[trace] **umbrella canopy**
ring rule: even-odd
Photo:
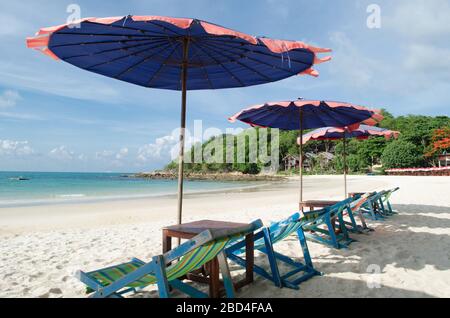
[[[54,58],[59,59],[89,71],[142,86],[174,90],[182,90],[182,77],[183,62],[188,69],[186,90],[214,89],[251,86],[277,81],[297,74],[319,75],[311,66],[330,60],[330,57],[320,59],[317,54],[331,50],[314,47],[302,42],[286,41],[255,37],[200,20],[154,16],[128,16],[107,18],[89,18],[63,25],[41,29],[36,36],[27,39],[28,47],[37,49]]]
[[[301,130],[312,129],[330,126],[341,127],[353,126],[355,128],[362,122],[369,123],[377,123],[381,116],[378,111],[372,110],[365,107],[348,103],[342,102],[311,100],[296,100],[298,101],[275,102],[253,106],[244,110],[228,119],[232,122],[238,120],[253,126],[276,128],[284,130]],[[302,116],[302,121],[299,120]]]
[[[400,134],[400,132],[368,125],[361,125],[356,129],[351,130],[343,128],[331,127],[320,128],[303,135],[303,144],[305,144],[311,140],[337,140],[347,138],[367,139],[372,136],[376,136],[385,137],[386,139],[397,138]],[[300,143],[300,140],[297,141]]]
[[[346,156],[347,158],[346,150],[347,140],[348,138],[367,139],[372,136],[384,137],[387,139],[395,138],[399,138],[400,132],[368,125],[361,125],[355,129],[346,128],[328,127],[317,129],[304,135],[301,141],[300,139],[296,142],[304,144],[311,140],[334,140],[343,139],[344,143],[343,159],[344,161],[344,186],[345,196],[347,197],[348,193],[347,188],[347,163]]]
[[[183,178],[187,90],[234,88],[263,84],[302,74],[318,76],[318,72],[313,69],[313,65],[328,61],[331,57],[319,58],[318,53],[330,52],[332,50],[315,47],[302,42],[278,40],[255,37],[207,22],[195,19],[154,16],[127,16],[106,18],[87,18],[67,24],[42,29],[33,37],[27,39],[27,47],[36,49],[53,58],[92,72],[141,86],[182,91],[178,195],[178,223],[182,222]]]
[[[383,118],[379,111],[371,110],[365,107],[348,103],[331,101],[309,100],[300,99],[296,101],[274,102],[253,106],[244,110],[229,118],[232,123],[238,120],[256,127],[264,127],[277,128],[283,130],[299,130],[300,134],[300,163],[299,167],[300,175],[300,203],[303,203],[303,173],[302,169],[303,163],[303,130],[331,126],[357,128],[362,122],[367,123],[376,123]]]

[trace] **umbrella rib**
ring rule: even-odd
[[[318,107],[312,106],[314,105],[308,105],[310,106],[312,110],[311,111],[314,117],[315,117],[321,122],[321,126],[324,127],[331,126],[327,123],[325,122],[323,118],[320,114],[320,113],[324,113],[320,110],[320,106]],[[308,118],[308,114],[305,110],[304,113],[304,118]]]
[[[166,64],[166,63],[174,53],[180,44],[178,43],[177,42],[175,46],[173,49],[169,54],[163,63],[162,62],[159,68],[153,75],[148,82],[147,86],[150,86],[155,79],[159,76],[159,74],[163,68]]]
[[[297,73],[298,72],[293,72],[275,65],[270,64],[251,57],[249,56],[245,56],[246,58],[261,64],[265,65],[269,67],[275,68],[278,70],[283,71],[291,75],[296,75]],[[247,49],[246,51],[255,53],[257,52],[253,51]],[[228,50],[225,48],[220,49],[226,51],[230,52],[230,50]],[[276,56],[272,55],[267,55],[276,58],[277,58]],[[262,54],[264,54],[263,52]],[[305,64],[304,62],[303,64]]]
[[[317,116],[323,124],[323,126],[327,127],[328,126],[340,127],[344,126],[344,122],[343,124],[342,121],[338,119],[337,120],[335,116],[332,116],[327,112],[321,109],[320,105],[317,107],[313,107],[313,113],[318,114],[316,113],[323,114]],[[330,125],[329,123],[325,122],[326,118],[330,118],[336,122],[338,122],[338,124],[332,124]],[[330,108],[326,103],[325,103],[328,108],[334,112],[335,112],[335,109]]]
[[[341,114],[341,113],[345,113],[345,115],[353,119],[354,118],[358,120],[358,122],[361,122],[365,120],[365,119],[360,119],[357,115],[352,112],[349,112],[344,109],[345,108],[337,107],[335,110],[335,112]],[[366,118],[367,119],[371,117],[370,116]],[[349,123],[347,126],[350,125]],[[370,112],[368,111],[367,111],[368,113]]]
[[[137,42],[152,41],[149,39],[127,39],[129,40],[124,40],[116,41],[118,40],[108,41],[104,41],[84,42],[72,43],[56,45],[51,45],[52,48],[66,47],[73,46],[85,45],[104,44],[114,44],[122,42]]]
[[[127,54],[129,55],[124,55],[113,59],[108,61],[103,62],[90,66],[87,70],[104,65],[110,63],[115,62],[128,57],[133,56],[133,54]],[[138,54],[146,51],[150,48],[146,48],[146,49],[134,53],[134,54]],[[163,44],[152,48],[150,49],[156,49],[165,45],[167,46],[167,44]],[[162,51],[161,49],[158,53]],[[165,47],[164,48],[165,50]]]
[[[281,53],[269,53],[257,51],[254,51],[245,47],[242,45],[235,47],[234,48],[248,52],[250,52],[271,57],[278,58]],[[291,62],[295,62],[300,64],[304,64],[308,65],[309,64],[294,58],[290,58]],[[296,50],[301,50],[306,52],[304,53],[309,53],[314,54],[313,52],[306,49],[301,49],[294,49]],[[214,41],[215,39],[211,38],[213,39],[209,39],[205,40],[205,42]],[[221,41],[224,42],[234,43],[235,42],[228,41]],[[224,44],[220,42],[219,41],[217,45],[219,45]],[[255,45],[251,44],[251,46],[260,46],[262,45]],[[267,46],[263,45],[262,46],[268,49]],[[287,53],[289,52],[285,52],[283,53]]]
[[[252,122],[256,124],[261,126],[265,126],[273,128],[281,128],[278,126],[273,124],[282,114],[278,112],[274,114],[268,110],[267,109],[265,110],[261,110],[261,112],[257,112],[252,114]],[[269,123],[263,123],[262,121],[266,119],[267,118],[272,118],[271,122]]]
[[[152,53],[151,55],[146,57],[142,60],[136,63],[128,68],[117,75],[116,74],[115,78],[119,78],[121,77],[133,69],[142,64],[147,62],[153,57],[158,54],[167,49],[168,45],[167,43],[162,49],[157,51],[157,52]]]
[[[159,35],[139,34],[124,34],[104,33],[87,33],[75,32],[57,31],[57,32],[53,34],[60,35],[66,35],[87,36],[97,36],[118,37],[137,37],[142,38],[140,37],[153,38],[165,38],[168,36],[164,35]],[[137,28],[136,31],[140,31]]]
[[[168,30],[169,31],[176,35],[177,36],[182,36],[184,35],[180,34],[177,32],[156,23],[155,20],[147,20],[149,21],[145,21],[145,23],[149,23],[156,26],[164,31]],[[167,37],[167,33],[165,32],[164,33]]]
[[[115,52],[113,51],[127,50],[144,46],[147,46],[152,44],[156,42],[165,42],[160,40],[158,41],[153,41],[150,43],[143,43],[130,46],[123,47],[105,50],[93,53],[87,54],[81,54],[63,58],[63,60],[82,57],[93,56],[100,55],[106,53]],[[142,50],[142,51],[133,52],[133,54],[137,54],[141,53],[146,50]],[[154,47],[157,48],[158,46]]]
[[[205,67],[203,66],[204,65],[200,66],[203,71],[205,75],[205,77],[210,87],[210,89],[214,89],[214,87],[209,77],[209,75]],[[197,49],[200,50],[201,50],[201,49],[198,44],[197,42],[191,42],[191,45],[193,45],[197,46]]]
[[[272,81],[272,79],[267,76],[266,75],[251,67],[246,65],[241,62],[237,60],[230,60],[230,62],[235,62],[245,68],[257,74],[263,78],[268,81]],[[230,59],[232,58],[228,55],[228,56],[215,49],[216,48],[209,47],[209,49],[217,53],[217,54],[221,54],[226,57]]]
[[[118,25],[108,24],[107,26],[112,28],[119,29],[133,30],[134,31],[150,33],[157,33],[153,31],[135,28],[123,25]],[[104,24],[102,24],[94,22],[88,21],[83,22],[85,23],[92,24],[102,26],[104,26]],[[165,28],[157,24],[153,23],[152,24],[164,30]],[[145,21],[145,23],[149,23],[151,21]],[[173,31],[171,32],[175,33],[177,36],[178,34]],[[164,32],[164,36],[167,36],[166,32],[165,34]]]
[[[225,67],[226,66],[214,57],[208,52],[204,50],[205,49],[200,46],[197,47],[204,52],[207,56],[213,60],[219,65],[234,79],[243,87],[247,86],[227,68]]]

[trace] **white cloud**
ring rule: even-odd
[[[150,160],[158,160],[164,157],[168,157],[169,153],[172,160],[176,155],[177,151],[173,148],[178,144],[179,139],[173,134],[159,138],[157,138],[154,143],[145,145],[138,149],[138,155],[137,159],[142,162],[146,162]]]
[[[405,60],[404,65],[406,70],[416,72],[422,72],[426,75],[431,74],[438,75],[442,75],[449,79],[450,79],[450,49],[444,48],[434,47],[429,45],[417,44],[410,45],[409,54]]]
[[[156,139],[154,143],[148,144],[143,146],[138,149],[138,154],[137,158],[140,162],[144,162],[160,160],[175,160],[179,155],[179,135],[180,129],[175,129],[172,134]],[[191,135],[188,130],[186,130],[185,143],[185,152],[190,151],[191,147],[195,144],[202,141]]]
[[[415,42],[407,42],[402,46],[407,49],[405,55],[398,58],[394,57],[388,62],[367,52],[361,51],[344,32],[333,32],[329,38],[335,48],[333,62],[328,66],[337,84],[353,92],[355,88],[366,89],[392,94],[408,96],[412,90],[424,92],[438,89],[437,86],[446,86],[450,77],[450,49],[436,47],[428,44]]]
[[[1,94],[0,95],[0,108],[5,108],[12,107],[16,106],[17,103],[21,98],[20,94],[16,91],[12,90],[6,90]]]
[[[123,149],[122,147],[119,151],[103,150],[105,151],[96,152],[95,157],[95,159],[99,161],[107,164],[112,167],[116,168],[123,167],[124,165],[124,161],[128,155],[129,153],[129,149],[125,147]]]
[[[15,120],[30,120],[39,121],[44,120],[42,117],[37,115],[24,113],[12,112],[0,112],[0,118],[10,119]]]
[[[119,160],[123,159],[128,156],[129,152],[129,149],[127,148],[123,148],[115,155],[117,156],[115,156],[117,160]]]
[[[96,159],[101,160],[106,160],[111,158],[116,154],[113,151],[105,150],[104,151],[96,152],[95,157]]]
[[[384,25],[389,28],[408,38],[419,39],[425,41],[430,41],[436,39],[450,36],[450,25],[449,21],[450,17],[450,3],[446,0],[435,0],[431,1],[421,0],[406,0],[408,1],[395,2],[397,6],[393,11],[392,15],[386,17]]]
[[[330,71],[339,77],[341,81],[349,82],[353,86],[365,86],[371,83],[374,77],[375,72],[377,68],[380,69],[382,64],[375,61],[366,56],[353,44],[348,36],[343,32],[333,32],[330,36],[330,40],[333,44],[334,51],[333,56],[333,62],[329,63]]]
[[[60,146],[50,151],[49,156],[55,159],[64,161],[73,160],[76,156],[75,152],[74,152],[70,150],[65,146]]]
[[[0,140],[0,155],[11,156],[28,156],[34,154],[34,150],[30,146],[28,141],[20,141],[4,140]]]

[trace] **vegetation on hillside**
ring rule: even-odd
[[[399,140],[386,140],[381,137],[373,137],[366,140],[349,139],[347,148],[349,173],[362,173],[371,171],[374,166],[383,164],[383,169],[413,167],[428,167],[437,165],[437,157],[445,151],[450,152],[450,118],[446,116],[435,117],[412,115],[395,117],[384,110],[383,114],[385,118],[378,126],[401,132]],[[215,173],[230,172],[241,172],[247,174],[256,174],[268,168],[269,164],[260,161],[249,163],[249,159],[254,158],[255,154],[250,152],[248,145],[256,141],[245,132],[237,136],[229,136],[225,135],[212,138],[203,144],[194,146],[187,156],[194,162],[194,154],[203,153],[204,159],[202,163],[186,163],[186,170],[193,172]],[[309,141],[304,148],[304,152],[315,155],[308,158],[310,168],[308,172],[316,174],[329,173],[341,173],[343,169],[343,141]],[[283,159],[288,155],[298,156],[299,148],[297,144],[298,131],[280,131],[279,148],[279,156],[280,170],[284,170]],[[245,163],[239,163],[237,149],[245,149]],[[261,132],[265,132],[270,140],[271,129],[256,129],[258,137],[262,137]],[[331,153],[335,155],[333,160],[329,161],[324,159],[323,153]],[[165,170],[176,170],[177,162],[171,162]],[[223,145],[224,151],[218,153],[219,145]],[[268,155],[271,155],[270,142],[268,142]],[[230,152],[234,157],[230,158]]]

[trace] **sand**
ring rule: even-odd
[[[257,276],[254,284],[239,291],[237,297],[450,297],[450,177],[385,177],[351,176],[349,182],[349,191],[367,191],[400,186],[401,190],[393,196],[392,202],[400,214],[384,222],[369,222],[376,231],[368,235],[352,235],[357,241],[346,250],[331,249],[315,243],[309,243],[310,251],[317,269],[325,274],[302,284],[300,290],[278,289],[269,282]],[[175,223],[176,217],[176,197],[162,197],[158,198],[119,201],[0,209],[0,297],[85,297],[83,285],[73,275],[77,269],[88,271],[126,261],[133,257],[147,260],[161,251],[161,227]],[[298,199],[298,181],[292,181],[280,184],[273,184],[250,190],[190,195],[185,197],[185,221],[205,219],[240,221],[250,221],[260,217],[265,222],[282,219],[296,211]],[[340,199],[343,195],[342,177],[336,176],[306,177],[305,199]],[[276,250],[294,258],[300,256],[298,243],[294,236],[275,246]],[[156,297],[155,289],[151,287],[133,297]],[[231,264],[232,276],[241,276],[243,271]],[[258,253],[256,263],[267,266],[265,258]]]

